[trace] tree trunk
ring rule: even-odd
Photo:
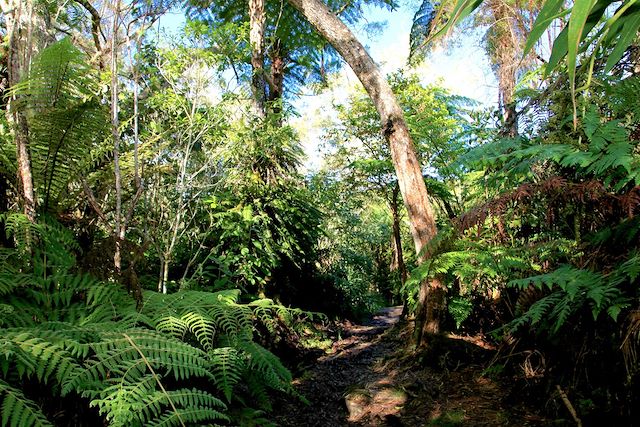
[[[256,115],[260,117],[265,117],[266,113],[265,108],[265,100],[266,96],[265,92],[264,57],[264,27],[265,21],[264,4],[264,0],[249,0],[250,36],[252,73],[251,87],[252,91],[252,101]]]
[[[34,49],[33,42],[33,27],[36,20],[33,11],[33,5],[31,0],[10,0],[1,3],[5,20],[8,42],[8,83],[11,88],[20,81],[28,72],[32,54]],[[14,93],[8,101],[6,112],[8,122],[13,131],[17,157],[18,181],[20,187],[24,213],[30,221],[35,222],[36,204],[34,192],[29,145],[29,134],[27,121],[25,115],[17,106],[17,97]]]
[[[393,269],[397,269],[400,273],[402,286],[407,281],[407,270],[404,261],[401,237],[400,220],[398,200],[399,191],[399,187],[395,186],[394,188],[390,205],[392,216],[393,244]]]
[[[504,0],[490,0],[487,4],[493,19],[491,41],[494,46],[492,54],[492,59],[496,66],[496,75],[498,80],[499,98],[499,103],[503,113],[503,121],[501,133],[506,136],[515,137],[518,133],[518,126],[516,108],[514,97],[516,82],[516,74],[521,62],[522,50],[521,46],[522,40],[515,34],[519,32],[514,22],[512,6]]]
[[[279,115],[282,110],[282,100],[284,88],[284,75],[285,61],[281,46],[281,41],[277,38],[273,44],[270,54],[271,64],[271,77],[269,99],[271,106],[271,110],[275,115]],[[277,122],[281,123],[281,119],[279,117]]]
[[[118,110],[118,89],[117,66],[118,33],[120,10],[120,0],[115,0],[113,5],[114,13],[112,25],[111,64],[111,126],[113,146],[115,185],[115,197],[116,197],[114,234],[115,239],[114,260],[114,267],[116,278],[120,276],[122,269],[121,261],[122,245],[125,233],[124,227],[122,227],[122,196],[121,171],[119,159],[120,153],[120,138]]]
[[[162,256],[161,259],[161,268],[159,276],[158,289],[156,290],[160,293],[167,294],[167,283],[169,274],[170,264],[170,256]]]
[[[403,112],[387,81],[373,60],[346,25],[319,0],[288,0],[292,5],[303,14],[306,18],[317,30],[340,54],[353,70],[370,96],[381,118],[383,134],[389,143],[400,189],[409,217],[411,232],[420,261],[424,261],[430,255],[422,250],[436,234],[437,230],[433,212],[413,143],[403,116]],[[420,322],[416,321],[417,337],[421,339],[423,324],[426,328],[424,332],[439,331],[440,308],[445,304],[441,300],[445,295],[439,291],[442,287],[439,281],[423,283],[421,287],[422,298],[418,313],[424,313]]]

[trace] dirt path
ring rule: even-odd
[[[372,383],[378,383],[383,388],[385,384],[385,373],[377,368],[394,350],[394,343],[389,340],[381,340],[382,333],[399,321],[402,307],[389,307],[376,314],[371,321],[364,325],[350,325],[342,339],[334,343],[332,354],[319,358],[316,365],[295,382],[296,389],[309,400],[309,405],[291,400],[275,410],[281,414],[276,420],[280,426],[318,426],[327,427],[351,425],[357,419],[361,419],[366,405],[356,404],[356,401],[361,401],[359,388]],[[347,401],[352,413],[347,412]]]
[[[491,353],[475,344],[459,339],[448,339],[442,351],[434,355],[406,354],[401,351],[409,339],[409,328],[393,327],[399,320],[402,307],[391,307],[380,311],[365,325],[347,325],[342,338],[334,343],[332,354],[320,357],[314,365],[295,381],[294,386],[309,402],[309,406],[292,398],[276,403],[274,410],[276,423],[281,426],[322,427],[355,426],[495,426],[503,425],[518,426],[544,425],[543,419],[514,403],[505,404],[510,390],[503,382],[494,381],[483,375],[482,361],[487,361]]]

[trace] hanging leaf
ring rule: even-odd
[[[619,10],[626,6],[628,7],[610,28],[604,44],[615,47],[609,55],[605,68],[605,72],[609,72],[623,56],[626,50],[635,39],[640,28],[640,4],[635,4],[631,6],[628,4],[621,6]],[[617,11],[614,18],[618,13]]]
[[[431,0],[424,0],[417,12],[415,13],[410,34],[410,53],[409,58],[412,59],[418,54],[422,54],[426,51],[428,46],[427,39],[436,15],[436,10],[434,4]]]
[[[433,28],[435,32],[428,38],[427,43],[431,40],[446,34],[456,25],[469,15],[482,4],[482,0],[458,0],[453,9],[450,17],[446,18],[442,16],[444,13],[441,7],[434,18],[437,24],[441,20],[445,22],[445,25],[441,28],[437,30]]]
[[[526,57],[537,41],[538,41],[549,26],[554,20],[567,13],[567,10],[560,12],[561,7],[564,5],[564,0],[550,0],[545,2],[536,19],[529,35],[526,41],[523,54]]]
[[[588,18],[591,10],[594,5],[594,0],[576,0],[572,9],[568,27],[568,37],[567,50],[568,70],[572,94],[575,98],[575,78],[578,50],[581,40],[588,31],[585,31]]]

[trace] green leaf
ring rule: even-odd
[[[586,35],[585,30],[586,24],[591,10],[595,3],[595,0],[575,0],[572,10],[568,26],[568,41],[567,49],[568,69],[572,92],[575,93],[575,78],[577,58],[578,48],[584,35]]]
[[[564,0],[547,0],[544,4],[538,15],[531,31],[526,41],[523,56],[527,55],[554,19],[560,16],[562,16],[557,13],[564,4]]]
[[[558,65],[561,60],[567,55],[569,40],[569,28],[567,25],[556,38],[553,45],[551,54],[545,73],[548,76]],[[605,11],[610,4],[612,0],[598,0],[591,10],[581,34],[583,38],[591,31],[600,20]]]
[[[636,38],[640,24],[640,5],[636,5],[626,10],[622,16],[609,28],[609,33],[613,35],[607,38],[606,44],[609,45],[613,44],[613,38],[619,34],[619,39],[615,42],[613,51],[610,53],[605,66],[605,73],[608,73],[618,62],[624,54],[627,48]],[[620,6],[624,7],[625,5]]]
[[[463,19],[470,15],[475,9],[479,7],[483,0],[458,0],[452,12],[450,17],[445,26],[444,26],[434,34],[432,35],[430,39],[433,39],[445,34],[448,32]]]

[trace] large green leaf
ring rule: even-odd
[[[637,0],[633,0],[622,5],[611,19],[615,19],[609,30],[604,43],[606,45],[613,45],[614,47],[607,60],[605,68],[605,72],[609,72],[622,57],[626,50],[636,37],[640,26],[640,5]],[[621,10],[626,7],[618,19],[616,18]]]
[[[567,52],[568,70],[572,93],[575,94],[575,77],[578,49],[581,41],[589,30],[586,30],[587,22],[591,10],[595,4],[595,0],[576,0],[572,9],[569,21],[568,28]]]
[[[555,19],[567,13],[569,11],[559,11],[564,4],[564,0],[547,0],[544,4],[537,17],[525,44],[524,53],[525,57],[527,55],[549,26]]]

